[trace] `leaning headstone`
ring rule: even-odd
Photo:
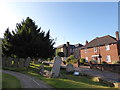
[[[7,59],[6,57],[2,57],[2,66],[6,66],[6,60],[7,62],[6,58]]]
[[[19,61],[19,68],[23,68],[24,66],[24,61],[26,61],[22,58],[20,58]]]
[[[59,56],[58,56],[54,58],[54,62],[53,67],[51,73],[51,77],[54,77],[52,78],[57,77],[58,77],[60,72],[60,68],[62,61],[61,57]]]
[[[74,72],[74,68],[75,69],[73,65],[71,64],[67,64],[66,68],[66,72],[69,73],[70,73]]]
[[[25,67],[28,67],[30,64],[31,59],[32,58],[28,57],[25,62]]]
[[[13,68],[14,67],[18,67],[18,65],[19,59],[17,58],[12,59],[14,60]]]

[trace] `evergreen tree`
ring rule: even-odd
[[[55,44],[54,39],[50,39],[50,29],[46,34],[43,30],[42,32],[40,27],[39,29],[37,25],[36,26],[34,21],[33,23],[33,20],[28,17],[27,18],[24,22],[24,19],[21,23],[17,23],[16,26],[16,27],[15,31],[10,32],[9,29],[9,28],[5,31],[4,36],[4,38],[2,46],[3,51],[3,55],[10,56],[16,56],[20,58],[24,58],[28,57],[35,58],[42,58],[46,59],[47,58],[51,58],[54,54],[55,51],[53,45]]]

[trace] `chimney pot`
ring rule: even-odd
[[[120,32],[116,31],[116,40],[119,40],[119,33]]]

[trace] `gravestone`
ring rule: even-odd
[[[54,62],[51,73],[50,77],[54,77],[52,78],[57,77],[58,77],[60,72],[60,68],[62,61],[61,57],[59,56],[58,56],[54,58]]]
[[[10,67],[12,66],[12,59],[14,58],[8,57],[7,66]]]
[[[14,60],[13,68],[14,67],[18,67],[18,65],[19,59],[17,58],[12,59]]]
[[[44,73],[44,65],[41,65],[39,71],[39,72],[42,76]]]
[[[26,61],[22,58],[20,58],[19,61],[19,68],[23,68],[24,66],[24,61]]]
[[[32,58],[28,57],[25,62],[25,67],[28,67],[30,64],[31,59]]]
[[[71,64],[67,64],[66,68],[66,72],[69,73],[70,73],[74,72],[74,68],[75,69],[73,65]]]
[[[2,66],[6,66],[6,64],[7,58],[6,57],[2,57]]]

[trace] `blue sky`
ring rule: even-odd
[[[0,9],[1,13],[0,18],[1,21],[0,26],[0,37],[3,37],[3,34],[7,27],[14,30],[16,23],[20,23],[23,19],[26,19],[26,17],[29,17],[35,21],[38,26],[42,28],[42,30],[46,31],[47,32],[50,28],[50,33],[53,39],[57,38],[55,47],[56,46],[57,46],[67,42],[68,40],[71,44],[75,44],[79,43],[84,44],[87,39],[89,41],[97,37],[100,37],[106,35],[111,35],[115,37],[115,31],[119,30],[118,29],[118,3],[116,2],[10,2],[8,3],[4,3],[0,4]]]

